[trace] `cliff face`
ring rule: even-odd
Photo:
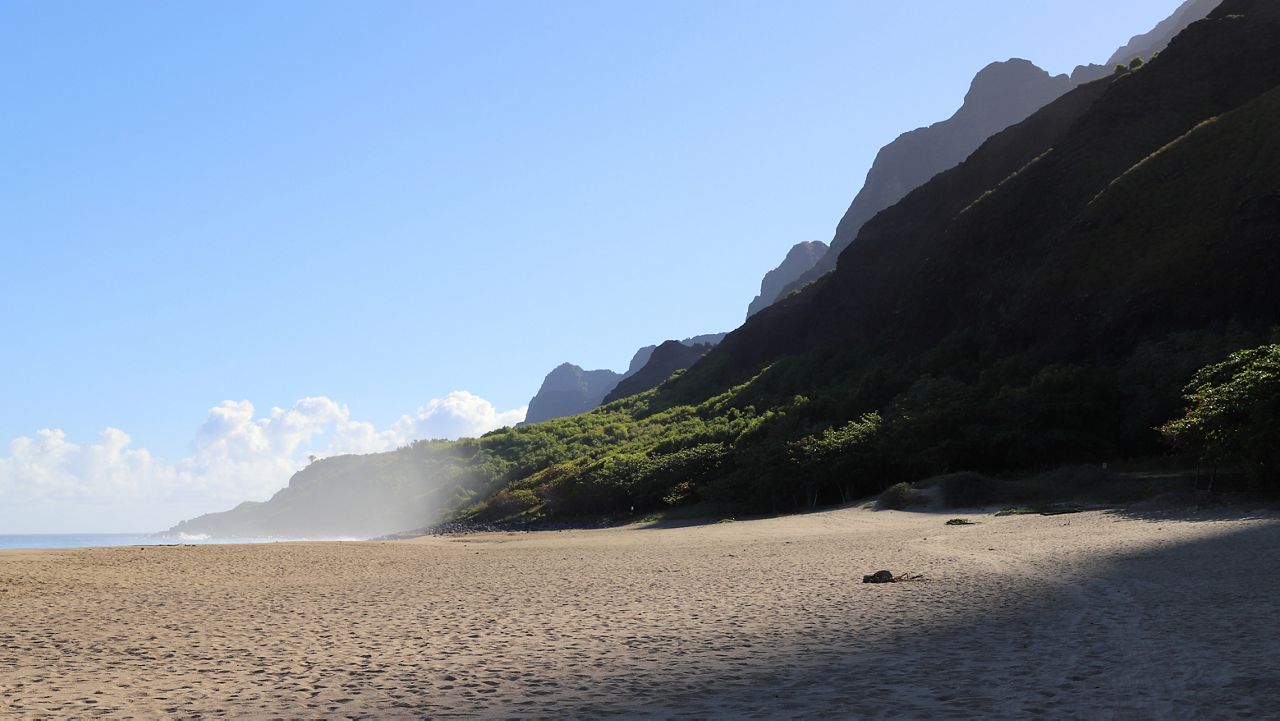
[[[604,398],[624,376],[610,370],[585,371],[581,367],[565,362],[547,375],[537,393],[530,401],[524,423],[534,423],[585,412],[599,406]]]
[[[811,241],[798,244],[792,247],[780,265],[765,275],[761,283],[760,293],[749,305],[747,313],[748,318],[774,303],[785,289],[814,267],[828,249],[827,245],[819,241]]]
[[[867,224],[835,270],[815,285],[753,317],[675,385],[718,389],[783,357],[825,348],[876,348],[906,357],[961,332],[1003,352],[1026,348],[1048,360],[1121,352],[1136,341],[1232,320],[1264,325],[1280,319],[1280,291],[1273,280],[1280,271],[1280,161],[1273,157],[1280,146],[1280,4],[1258,0],[1227,0],[1209,19],[1189,26],[1160,56],[1138,70],[1078,88],[990,140],[959,166],[940,175]]]

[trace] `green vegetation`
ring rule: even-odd
[[[997,356],[990,346],[968,336],[953,338],[907,364],[868,354],[826,351],[798,356],[773,364],[748,381],[700,402],[683,403],[671,383],[582,415],[496,431],[476,440],[420,442],[402,452],[418,455],[436,474],[446,459],[456,515],[478,521],[530,520],[547,517],[666,517],[678,508],[714,508],[717,514],[790,512],[877,496],[879,508],[907,508],[925,500],[920,488],[937,486],[946,508],[971,508],[1011,502],[1035,508],[1080,499],[1123,501],[1145,497],[1151,484],[1129,483],[1102,468],[1102,463],[1164,453],[1157,427],[1181,407],[1180,389],[1197,368],[1263,336],[1233,323],[1215,331],[1176,334],[1138,346],[1125,357],[1107,362],[1038,364],[1028,355]],[[803,379],[826,379],[806,396],[787,393]]]
[[[924,500],[920,488],[937,486],[945,507],[970,508],[1009,502],[1035,506],[1085,498],[1121,501],[1146,496],[1146,484],[1127,484],[1100,466],[1104,462],[1163,453],[1160,436],[1154,429],[1181,406],[1179,389],[1199,366],[1260,335],[1231,323],[1220,330],[1178,334],[1136,347],[1127,357],[1109,363],[1036,365],[1029,356],[999,358],[974,338],[954,338],[910,363],[893,364],[882,358],[830,352],[806,354],[771,365],[749,381],[699,403],[679,404],[670,384],[578,416],[496,431],[479,439],[417,445],[453,447],[451,457],[466,458],[478,502],[461,509],[461,516],[488,521],[553,517],[645,515],[710,503],[720,512],[764,513],[789,512],[876,496],[881,508],[905,508]],[[800,378],[827,378],[811,395],[784,395]],[[998,474],[947,471],[958,467]]]
[[[950,526],[959,526],[976,525],[975,522],[962,518],[954,518],[947,521],[945,525]]]
[[[1028,354],[999,355],[992,345],[971,336],[956,336],[906,363],[864,352],[823,350],[776,361],[748,381],[701,401],[685,402],[689,390],[669,383],[586,414],[492,432],[478,439],[418,442],[392,453],[322,459],[302,471],[269,503],[253,504],[186,523],[180,530],[228,535],[333,533],[362,536],[419,528],[444,517],[487,523],[580,517],[662,520],[687,517],[790,512],[877,496],[881,508],[909,508],[925,500],[924,488],[937,488],[944,506],[955,509],[1014,503],[1036,513],[1063,501],[1132,501],[1162,490],[1154,482],[1111,474],[1101,464],[1167,452],[1156,429],[1182,408],[1181,389],[1198,369],[1269,336],[1233,323],[1216,330],[1174,334],[1158,341],[1139,344],[1125,356],[1088,362],[1040,364]],[[1204,369],[1189,388],[1195,412],[1163,429],[1165,436],[1220,462],[1247,461],[1260,470],[1272,465],[1278,416],[1277,346],[1266,346]]]
[[[1280,486],[1280,347],[1273,344],[1234,353],[1225,361],[1207,366],[1197,373],[1185,390],[1188,407],[1185,415],[1162,426],[1160,431],[1175,447],[1196,453],[1207,463],[1242,466],[1256,483],[1273,488]]]

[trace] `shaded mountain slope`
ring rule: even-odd
[[[623,378],[633,376],[642,369],[649,361],[652,354],[659,346],[651,345],[640,348],[633,356]],[[713,346],[721,342],[727,333],[714,333],[695,336],[684,339],[678,342],[686,346],[706,345]]]
[[[1171,239],[1198,244],[1206,254],[1225,243],[1217,234],[1189,236],[1190,229],[1172,221],[1192,212],[1207,218],[1229,211],[1204,205],[1211,197],[1193,171],[1172,177],[1160,195],[1151,192],[1137,208],[1118,208],[1105,201],[1109,186],[1132,187],[1136,176],[1124,174],[1204,121],[1250,102],[1280,81],[1280,30],[1274,19],[1280,6],[1230,1],[1209,20],[1190,26],[1162,55],[1141,70],[1079,88],[992,139],[964,163],[937,178],[867,224],[837,270],[822,283],[761,313],[731,335],[679,384],[709,383],[713,389],[755,370],[770,360],[827,344],[872,344],[905,352],[920,351],[960,328],[1007,347],[1037,347],[1047,356],[1068,356],[1099,345],[1109,334],[1156,334],[1199,324],[1209,315],[1195,306],[1246,316],[1270,317],[1275,309],[1244,304],[1235,289],[1242,285],[1257,289],[1275,269],[1270,255],[1255,259],[1243,277],[1221,264],[1182,268],[1180,275],[1202,274],[1196,293],[1162,283],[1119,300],[1099,279],[1125,274],[1152,277],[1151,267],[1169,268]],[[1090,252],[1103,244],[1102,229],[1113,235],[1127,233],[1131,243],[1146,243],[1144,253],[1117,267],[1093,262]],[[1231,183],[1221,190],[1248,208],[1267,201],[1251,198],[1255,190]],[[1162,217],[1146,211],[1152,202],[1180,204],[1185,212]],[[1237,168],[1244,178],[1261,172],[1252,166]],[[1259,215],[1252,222],[1271,222]]]
[[[713,347],[709,344],[687,345],[683,342],[671,340],[665,342],[654,349],[643,366],[638,370],[621,381],[616,386],[604,399],[604,403],[609,403],[656,387],[677,371],[686,369],[694,364]]]
[[[941,174],[874,222],[901,230],[900,237],[911,241],[932,218],[953,218],[976,198],[1019,171],[1060,140],[1106,90],[1105,81],[1078,88],[1015,127],[994,136],[984,144],[983,151],[951,171]],[[847,310],[839,292],[830,290],[837,274],[829,272],[798,293],[784,299],[752,318],[739,329],[729,334],[692,376],[711,386],[723,385],[782,356],[806,351],[825,335],[835,340],[846,327],[852,328],[858,319],[846,319],[840,314]],[[871,248],[859,248],[851,253],[862,265],[857,269],[841,268],[842,287],[852,273],[880,287],[891,282],[905,282],[901,292],[891,293],[886,302],[897,298],[908,288],[924,288],[924,280],[910,277],[913,270],[894,257],[895,249],[888,243]],[[891,312],[877,307],[867,309],[868,317]],[[686,380],[681,386],[689,387],[692,381]],[[903,248],[903,257],[911,252]]]
[[[1250,324],[1272,324],[1280,315],[1280,237],[1280,86],[1241,107],[1207,120],[1128,168],[1086,203],[1063,238],[1035,262],[1027,264],[1028,278],[1010,298],[1014,309],[1007,315],[1009,328],[1031,328],[1037,317],[1049,317],[1050,298],[1069,299],[1067,306],[1056,309],[1065,322],[1038,341],[1062,351],[1079,342],[1098,344],[1111,337],[1147,336],[1196,327],[1227,318]]]
[[[1117,64],[1127,65],[1137,57],[1145,61],[1164,49],[1173,38],[1192,23],[1207,16],[1221,0],[1188,0],[1150,32],[1135,37],[1103,65],[1079,65],[1070,76],[1052,76],[1026,60],[1016,59],[990,65],[977,74],[961,108],[950,119],[904,134],[880,150],[863,186],[838,225],[829,250],[813,267],[790,284],[782,296],[834,269],[843,250],[855,240],[863,225],[882,210],[891,207],[914,189],[968,157],[981,143],[996,133],[1019,122],[1074,87],[1112,76]]]
[[[863,225],[877,213],[891,206],[937,174],[960,163],[992,135],[1020,121],[1073,88],[1071,80],[1065,75],[1053,76],[1026,60],[1013,59],[988,65],[976,75],[960,109],[949,119],[906,133],[880,150],[862,188],[839,223],[828,256],[814,269],[817,274],[831,270],[841,252],[852,242]]]

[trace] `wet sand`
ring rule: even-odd
[[[1280,707],[1280,516],[1128,516],[1099,512],[1054,517],[967,515],[979,525],[947,527],[946,515],[852,510],[682,528],[493,534],[402,541],[0,552],[0,717],[357,717],[840,716],[931,718],[1242,718],[1271,715]],[[925,575],[919,582],[864,586],[862,576],[882,568]]]

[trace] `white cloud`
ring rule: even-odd
[[[55,531],[156,530],[186,517],[224,508],[241,500],[265,500],[308,462],[308,457],[386,451],[423,438],[452,438],[476,435],[523,420],[526,408],[501,413],[488,401],[466,391],[455,391],[422,407],[380,431],[371,423],[351,419],[348,407],[325,397],[304,397],[288,409],[274,408],[259,418],[250,401],[225,401],[210,409],[186,456],[171,463],[156,458],[146,448],[135,448],[128,433],[111,427],[103,431],[96,442],[85,444],[69,441],[62,430],[48,428],[10,442],[8,456],[0,456],[0,533]]]
[[[403,416],[393,427],[393,431],[403,438],[443,438],[472,437],[500,427],[514,425],[524,419],[528,407],[500,413],[489,401],[465,391],[453,391],[445,399],[435,399],[419,409],[413,416]]]

